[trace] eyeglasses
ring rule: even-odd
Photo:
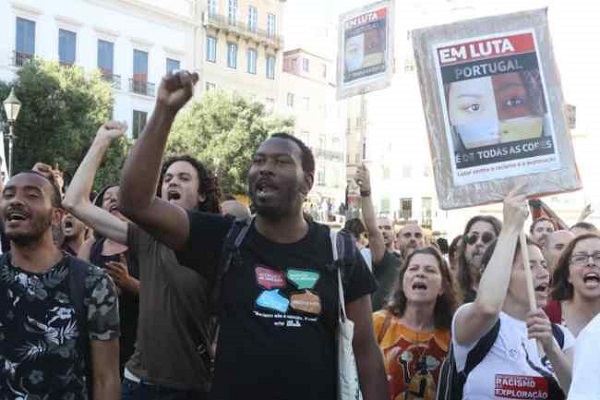
[[[587,263],[590,258],[593,260],[591,261],[597,265],[600,265],[600,252],[596,252],[592,254],[580,253],[572,255],[570,259],[571,263],[575,265],[583,265]]]
[[[483,244],[487,244],[493,240],[494,240],[495,236],[495,235],[489,232],[484,232],[481,236],[478,234],[473,234],[466,237],[465,242],[470,245],[471,245],[475,244],[480,237]]]

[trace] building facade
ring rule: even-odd
[[[316,160],[315,182],[309,198],[314,204],[322,205],[329,204],[332,211],[338,211],[340,203],[344,203],[345,187],[345,111],[336,98],[334,61],[299,48],[284,52],[283,60],[283,70],[280,86],[280,102],[277,108],[278,112],[293,116],[295,120],[295,134],[312,149]]]
[[[278,88],[282,67],[283,43],[281,28],[283,21],[283,9],[285,0],[204,0],[202,4],[202,15],[201,19],[203,28],[201,64],[202,70],[199,93],[216,88],[238,92],[249,95],[256,100],[266,104],[268,110],[273,110],[278,100]]]
[[[175,69],[199,70],[198,52],[194,52],[196,37],[201,26],[197,14],[197,3],[190,0],[172,0],[167,3],[156,0],[64,0],[58,1],[18,0],[14,1],[0,1],[0,34],[8,40],[0,41],[0,79],[9,81],[13,79],[18,68],[34,57],[58,61],[66,67],[77,65],[89,71],[98,70],[113,87],[115,103],[113,113],[114,119],[128,122],[129,134],[135,138],[141,132],[154,105],[157,85],[166,73]]]

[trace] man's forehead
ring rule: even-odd
[[[558,230],[560,231],[556,231],[549,236],[549,241],[553,242],[551,243],[566,242],[571,241],[575,237],[570,231],[562,230]]]
[[[379,217],[377,221],[378,225],[383,226],[391,226],[391,219],[390,219],[387,217]]]
[[[291,140],[276,137],[274,138],[270,138],[262,142],[257,151],[256,154],[267,155],[284,155],[295,156],[300,157],[301,151],[298,145]]]
[[[51,189],[51,182],[46,178],[36,173],[19,173],[10,179],[5,186],[5,188],[20,187],[26,187],[37,188],[41,190],[47,187]]]
[[[415,224],[411,224],[402,228],[400,232],[402,233],[407,232],[413,233],[422,232],[422,229],[419,225]]]

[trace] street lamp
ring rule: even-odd
[[[13,142],[15,137],[14,132],[14,124],[17,119],[19,113],[21,108],[21,103],[14,93],[14,88],[12,88],[9,96],[5,99],[3,103],[9,127],[9,133],[4,136],[8,139],[9,152],[8,159],[8,174],[9,178],[12,174],[13,164]]]

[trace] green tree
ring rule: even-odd
[[[271,134],[277,132],[293,133],[294,119],[281,117],[274,114],[267,113],[263,104],[237,94],[220,91],[210,91],[204,95],[200,102],[195,102],[178,117],[171,132],[167,149],[167,155],[186,154],[196,157],[216,172],[219,177],[222,191],[234,194],[245,194],[247,189],[246,177],[255,151],[259,144]]]
[[[5,99],[13,85],[15,89],[15,93],[22,103],[21,111],[15,125],[15,136],[13,155],[14,171],[29,169],[38,161],[51,165],[57,165],[64,172],[67,179],[72,176],[88,148],[99,126],[110,117],[113,104],[111,85],[103,80],[98,72],[89,74],[79,67],[64,67],[55,62],[36,59],[19,69],[15,80],[10,83],[0,82],[0,99]],[[111,147],[99,172],[95,183],[97,188],[111,182],[118,182],[120,167],[129,143],[125,139]]]

